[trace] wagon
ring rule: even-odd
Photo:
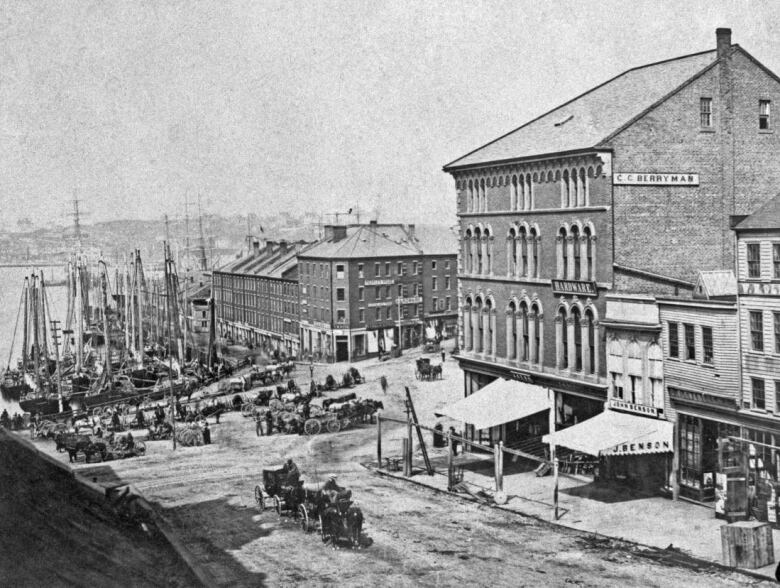
[[[415,378],[419,380],[430,376],[431,370],[430,359],[426,358],[420,358],[416,360]]]
[[[263,483],[255,487],[255,499],[259,507],[264,510],[272,505],[280,517],[285,512],[290,512],[297,517],[298,507],[304,500],[304,492],[300,482],[291,485],[287,483],[287,474],[283,468],[270,470],[264,469],[262,473],[263,477]]]

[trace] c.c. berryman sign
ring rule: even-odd
[[[613,185],[620,185],[676,186],[699,186],[699,174],[683,173],[625,172],[626,173],[613,173]]]
[[[553,278],[552,285],[553,294],[579,294],[591,297],[596,297],[598,294],[596,284],[597,283],[590,281],[558,280]]]

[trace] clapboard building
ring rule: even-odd
[[[734,268],[735,239],[730,224],[731,215],[745,215],[757,210],[775,194],[780,181],[780,134],[775,132],[774,108],[780,99],[780,80],[740,46],[731,44],[731,30],[717,29],[715,49],[630,69],[443,167],[454,178],[459,224],[460,363],[465,372],[465,395],[471,395],[499,377],[551,389],[555,393],[555,430],[569,429],[572,448],[603,456],[599,443],[613,443],[612,454],[631,455],[672,451],[672,428],[662,409],[668,404],[650,366],[661,360],[662,330],[657,307],[650,308],[638,324],[632,324],[619,297],[628,294],[667,297],[692,297],[699,272]],[[630,430],[646,430],[648,442],[619,453],[615,439],[604,432],[621,419]],[[493,442],[510,440],[510,431],[523,429],[510,422],[471,434]],[[610,415],[603,426],[578,436],[575,429],[584,421],[600,415],[607,405]],[[644,377],[631,380],[627,368],[642,365]],[[626,370],[610,370],[608,354],[613,353],[612,365],[622,365]],[[612,295],[613,317],[608,313],[607,293]],[[642,308],[646,301],[634,300],[631,304]]]

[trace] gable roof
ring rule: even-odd
[[[753,230],[780,229],[780,193],[735,226],[735,230]]]
[[[307,244],[303,242],[289,243],[284,247],[276,242],[269,242],[265,247],[249,255],[230,262],[215,271],[222,273],[249,275],[253,275],[274,278],[285,278],[285,274],[290,270],[295,268],[297,264],[297,255],[306,248]]]
[[[699,271],[697,281],[693,296],[695,298],[702,296],[707,299],[721,297],[733,297],[737,295],[737,280],[732,270],[716,270],[712,271]]]
[[[715,49],[631,69],[615,77],[512,131],[444,166],[445,172],[462,167],[556,153],[576,151],[593,148],[615,133],[627,123],[716,62],[717,54]]]

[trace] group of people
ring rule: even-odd
[[[15,413],[13,417],[10,417],[8,412],[5,408],[0,415],[0,426],[1,426],[7,429],[18,430],[24,428],[24,419],[19,413]]]

